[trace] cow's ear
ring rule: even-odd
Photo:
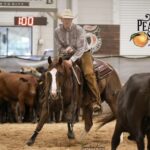
[[[59,64],[61,65],[63,61],[62,57],[60,57],[59,60]]]
[[[28,80],[22,77],[19,79],[24,82],[27,82]]]
[[[51,64],[52,62],[51,56],[49,56],[48,59],[48,63]]]

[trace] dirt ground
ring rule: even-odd
[[[84,128],[84,124],[85,123],[81,122],[75,124],[74,129],[76,135],[76,139],[74,140],[68,140],[67,137],[67,127],[66,123],[55,123],[45,124],[42,130],[38,136],[33,146],[28,146],[27,147],[26,142],[32,134],[36,126],[36,124],[30,124],[32,123],[26,124],[0,124],[0,150],[110,150],[110,148],[111,138],[114,130],[115,122],[115,121],[112,122],[104,126],[100,129],[97,132],[96,130],[99,124],[94,121],[94,126],[81,142],[80,140],[81,134]],[[127,132],[123,137],[123,141],[118,148],[118,150],[134,150],[137,148],[136,147],[135,143],[127,140]]]

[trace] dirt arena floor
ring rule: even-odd
[[[82,142],[79,140],[84,127],[84,126],[83,122],[76,123],[74,127],[74,130],[76,135],[76,139],[74,140],[68,140],[67,137],[67,127],[66,123],[55,123],[45,124],[42,130],[36,140],[35,144],[32,146],[28,146],[27,147],[26,142],[29,138],[33,132],[36,126],[36,124],[30,124],[32,123],[26,124],[0,124],[0,150],[110,150],[110,148],[111,138],[114,130],[115,122],[115,121],[112,122],[104,126],[100,129],[97,132],[96,130],[99,124],[94,121],[94,125],[90,132],[86,135]],[[135,143],[127,140],[127,133],[125,133],[123,137],[123,141],[118,148],[118,150],[134,150],[137,148],[136,147]]]

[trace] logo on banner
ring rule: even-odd
[[[139,47],[143,47],[147,45],[148,45],[148,43],[150,39],[150,14],[146,14],[145,17],[145,19],[138,19],[137,22],[137,33],[132,34],[130,37],[130,41],[132,40],[134,44],[135,45]]]
[[[92,52],[96,52],[100,49],[102,44],[102,40],[100,36],[100,30],[101,30],[99,26],[97,25],[84,25],[83,28],[85,29],[86,33],[86,37],[88,45],[88,48],[92,50]]]

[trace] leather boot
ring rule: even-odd
[[[89,74],[85,76],[85,78],[87,82],[87,84],[93,96],[92,101],[92,107],[94,112],[102,112],[101,101],[99,89],[97,83],[96,77],[94,73],[93,74]]]

